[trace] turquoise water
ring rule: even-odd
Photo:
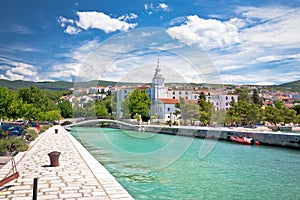
[[[114,129],[86,128],[77,127],[72,129],[72,135],[77,138],[96,159],[105,166],[132,196],[136,199],[253,199],[286,199],[300,199],[300,151],[289,149],[260,146],[249,146],[219,141],[214,145],[214,141],[207,141],[199,139],[151,133],[118,130]],[[200,149],[210,145],[214,147],[211,150],[204,158],[199,158]]]

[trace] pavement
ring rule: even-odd
[[[76,139],[61,126],[54,126],[43,133],[32,143],[28,151],[19,153],[14,157],[17,167],[17,169],[20,174],[19,178],[8,183],[0,188],[0,200],[28,200],[33,198],[33,181],[35,177],[38,180],[37,193],[37,199],[41,200],[45,199],[49,200],[53,199],[76,200],[87,199],[85,200],[117,199],[128,200],[133,198],[116,180]],[[47,154],[54,151],[60,152],[59,161],[59,166],[51,167],[50,158]],[[12,173],[12,164],[9,162],[0,169],[0,180]],[[59,129],[56,135],[54,129]]]

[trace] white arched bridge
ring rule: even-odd
[[[105,119],[89,119],[87,120],[79,121],[71,124],[65,125],[64,124],[64,128],[69,128],[75,126],[83,125],[88,124],[102,122],[106,122],[115,124],[119,127],[123,128],[127,128],[125,127],[132,129],[138,128],[141,126],[139,125],[135,125],[121,121],[117,120]]]

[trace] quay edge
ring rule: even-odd
[[[113,128],[127,129],[132,130],[141,130],[141,127],[143,127],[142,131],[153,132],[164,134],[186,136],[191,137],[211,139],[217,140],[230,141],[230,136],[247,137],[252,138],[256,141],[259,141],[261,145],[281,147],[287,148],[300,149],[300,133],[279,132],[263,131],[255,131],[257,130],[249,131],[250,130],[244,131],[236,130],[227,128],[207,127],[199,127],[177,126],[172,127],[164,126],[160,126],[146,125],[142,126],[138,125],[133,126],[119,125],[114,124]]]

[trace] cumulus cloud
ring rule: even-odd
[[[169,11],[169,6],[167,4],[163,3],[159,3],[158,7],[164,10],[165,11]]]
[[[60,22],[61,27],[65,28],[65,33],[72,34],[77,34],[82,30],[95,29],[99,29],[107,33],[118,31],[126,31],[130,29],[137,27],[137,23],[128,23],[127,21],[134,19],[138,17],[136,14],[132,13],[120,16],[119,18],[113,18],[106,14],[102,12],[91,11],[88,11],[84,12],[76,12],[77,16],[78,14],[79,20],[68,19],[61,16],[58,19],[59,24]]]
[[[185,23],[178,26],[174,26],[168,29],[167,32],[171,37],[179,40],[184,43],[188,45],[198,44],[200,46],[205,49],[220,48],[226,47],[240,43],[240,40],[237,27],[229,22],[223,22],[218,20],[212,19],[204,19],[200,18],[196,15],[192,16],[188,16]]]
[[[299,79],[300,75],[298,70],[294,70],[295,66],[299,66],[300,62],[299,53],[300,39],[299,35],[300,31],[300,26],[296,26],[300,23],[300,10],[296,8],[280,7],[239,7],[234,10],[234,17],[225,20],[220,17],[218,19],[203,19],[197,16],[188,16],[184,22],[179,22],[182,18],[171,20],[170,27],[167,32],[171,37],[180,41],[186,45],[198,45],[207,51],[220,72],[224,82],[229,83],[237,82],[242,83],[250,82],[254,84],[265,83],[272,84]],[[293,73],[288,73],[294,69]],[[247,77],[243,76],[247,73]]]
[[[59,24],[60,22],[61,27],[66,27],[68,23],[69,24],[74,24],[74,20],[65,18],[65,17],[60,16],[58,19]]]
[[[131,14],[126,14],[119,17],[118,20],[128,21],[134,19],[138,18],[138,16],[134,13],[129,13]]]
[[[68,25],[65,30],[64,32],[72,35],[78,34],[81,30],[75,27]]]
[[[37,81],[39,80],[38,76],[37,67],[23,62],[16,61],[1,57],[0,59],[1,63],[5,63],[4,64],[0,66],[0,69],[4,72],[1,77],[1,78],[11,80],[24,80]]]
[[[150,15],[154,13],[156,13],[160,11],[169,12],[170,10],[169,6],[167,4],[163,3],[159,3],[155,5],[152,3],[146,3],[148,4],[144,4],[144,8],[146,12]]]

